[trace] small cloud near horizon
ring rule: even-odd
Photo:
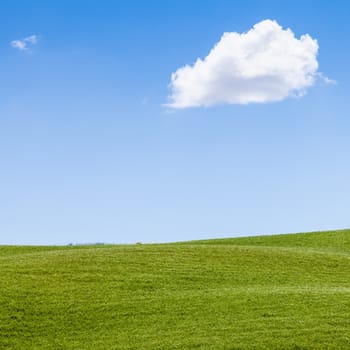
[[[18,40],[14,40],[10,43],[12,47],[21,51],[25,51],[29,49],[29,48],[37,43],[39,39],[37,35],[32,35],[23,39]]]
[[[182,109],[190,107],[206,107],[221,104],[240,104],[263,103],[280,101],[290,96],[303,96],[310,87],[314,85],[317,78],[321,76],[326,83],[331,84],[335,82],[318,71],[318,66],[317,56],[319,47],[317,40],[312,38],[308,33],[297,39],[291,29],[283,29],[276,21],[267,19],[256,24],[246,33],[228,32],[224,33],[219,41],[204,59],[198,58],[193,65],[186,65],[176,70],[171,76],[169,103],[164,106],[176,109]]]

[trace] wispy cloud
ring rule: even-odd
[[[37,35],[32,35],[25,38],[17,40],[14,40],[10,43],[12,47],[21,51],[25,51],[30,49],[29,48],[37,43],[39,39]]]
[[[297,39],[291,29],[284,29],[274,20],[265,20],[254,25],[252,29],[245,33],[230,32],[224,33],[220,40],[204,59],[198,58],[193,65],[185,65],[174,72],[171,77],[171,90],[170,101],[167,106],[177,109],[200,106],[210,106],[218,104],[238,104],[263,103],[283,100],[289,96],[301,96],[305,94],[307,89],[312,86],[319,75],[317,56],[319,43],[307,33]],[[327,83],[333,83],[333,81],[322,75],[323,80]]]
[[[336,85],[337,83],[337,81],[329,78],[322,73],[320,73],[322,72],[318,73],[318,77],[326,84],[332,85]]]

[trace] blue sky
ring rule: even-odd
[[[84,0],[38,1],[1,0],[0,8],[0,244],[57,244],[95,242],[125,243],[144,242],[161,242],[255,234],[307,231],[350,227],[349,97],[350,27],[350,5],[342,1],[225,1],[92,1]],[[319,78],[303,97],[290,97],[278,102],[218,105],[177,109],[165,107],[170,93],[171,74],[184,65],[192,65],[198,57],[204,58],[225,32],[245,32],[264,19],[276,20],[283,28],[291,28],[297,38],[306,33],[318,41],[318,70],[338,84],[328,84]],[[35,43],[27,42],[27,50],[19,50],[10,43],[33,35],[38,39]]]

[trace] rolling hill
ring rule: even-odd
[[[350,349],[350,230],[210,240],[167,244],[154,244],[78,246],[0,246],[0,349],[94,349],[231,349]]]

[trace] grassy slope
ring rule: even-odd
[[[229,239],[157,245],[55,247],[0,247],[0,349],[199,349],[350,349],[350,230],[331,232]]]

